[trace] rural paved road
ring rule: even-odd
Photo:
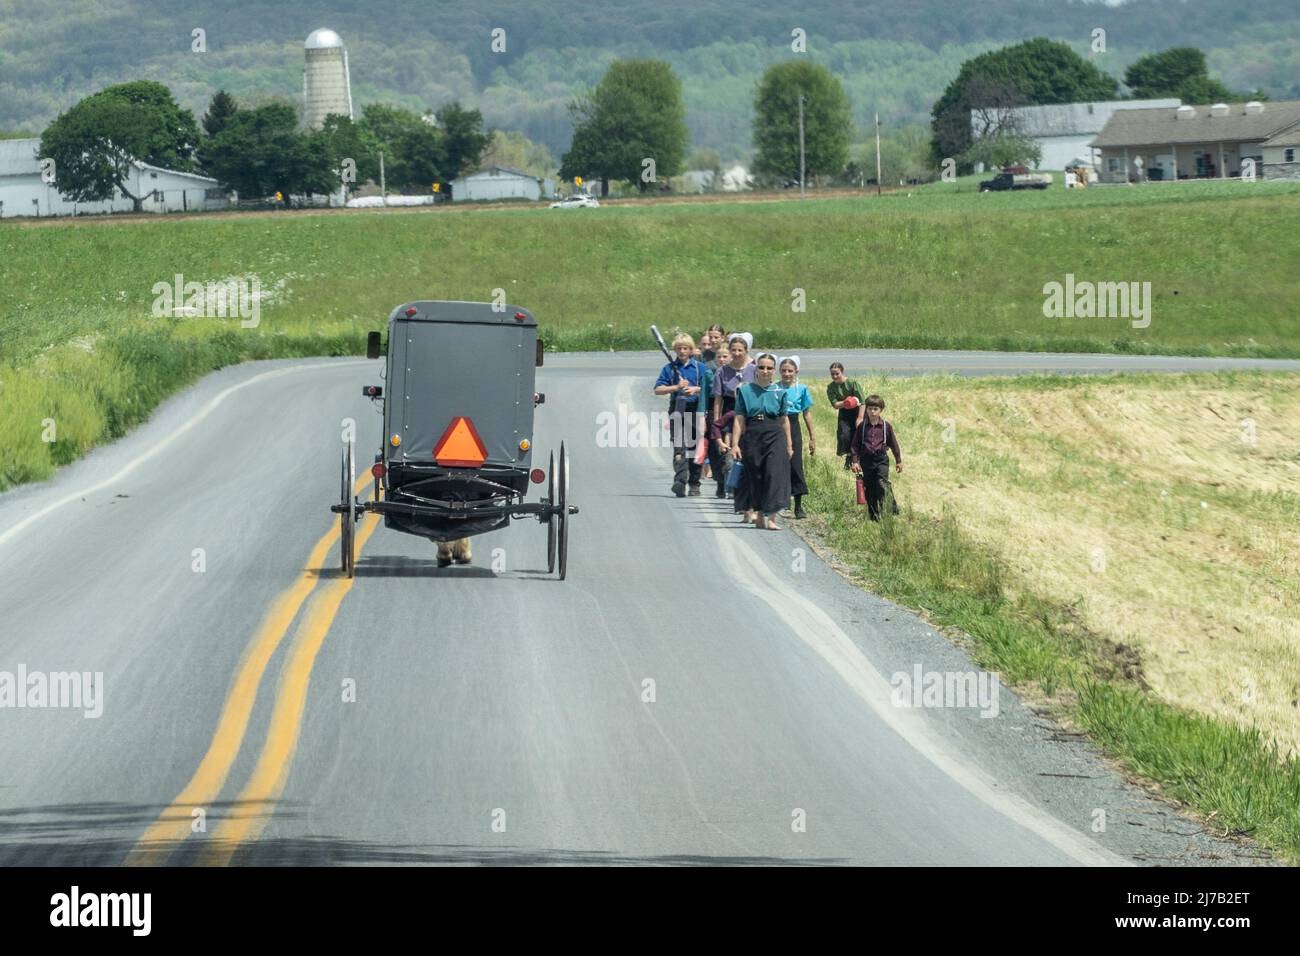
[[[363,456],[378,439],[380,419],[357,387],[377,378],[377,364],[354,359],[259,363],[219,371],[163,406],[147,425],[42,484],[0,495],[0,672],[103,672],[102,716],[64,709],[0,708],[0,864],[241,863],[767,863],[984,864],[1251,863],[1251,851],[1213,838],[1114,775],[1087,744],[1036,717],[1003,687],[991,720],[975,708],[904,708],[891,705],[891,674],[973,671],[967,656],[910,613],[850,586],[791,534],[741,528],[722,501],[670,497],[666,449],[597,448],[598,411],[659,408],[647,385],[658,359],[648,354],[548,356],[534,445],[542,457],[565,439],[572,463],[573,523],[568,582],[546,576],[544,527],[524,520],[475,541],[475,566],[437,570],[429,542],[366,526],[355,580],[339,578],[334,516],[340,420],[357,419]],[[1123,357],[898,352],[850,356],[851,367],[980,372],[1203,367],[1233,363]],[[826,364],[831,353],[805,352],[810,369]],[[1300,363],[1243,363],[1300,370]]]

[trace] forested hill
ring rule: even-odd
[[[356,104],[384,100],[415,108],[436,107],[453,97],[481,108],[489,125],[522,131],[559,154],[567,145],[571,129],[565,106],[575,92],[596,82],[611,58],[634,55],[667,59],[683,80],[694,144],[719,148],[727,159],[748,154],[753,83],[768,63],[790,56],[791,30],[806,30],[809,57],[825,64],[844,82],[860,125],[877,109],[887,121],[926,121],[931,105],[966,58],[991,48],[1037,35],[1064,40],[1086,56],[1093,29],[1106,30],[1107,52],[1093,59],[1114,76],[1141,53],[1186,44],[1207,50],[1212,74],[1235,89],[1263,89],[1275,98],[1300,96],[1300,5],[1294,0],[1259,0],[1237,5],[1217,0],[1129,0],[1118,5],[1064,0],[800,0],[578,0],[561,4],[545,0],[335,0],[331,3],[302,0],[0,0],[0,129],[37,131],[81,96],[112,83],[141,77],[161,80],[199,114],[216,88],[225,87],[245,101],[301,95],[303,39],[315,27],[336,29],[347,42]],[[206,30],[207,53],[190,52],[194,29]],[[492,51],[492,30],[504,29],[505,52]]]

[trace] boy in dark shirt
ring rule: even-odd
[[[901,451],[893,427],[881,417],[886,403],[879,395],[871,394],[864,402],[866,415],[854,432],[849,455],[852,471],[863,477],[870,519],[879,521],[882,503],[888,498],[893,515],[899,513],[889,478],[889,451],[893,452],[897,472],[901,474],[902,468]]]

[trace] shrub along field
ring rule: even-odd
[[[1300,236],[1292,226],[1300,209],[1300,184],[1225,182],[979,195],[970,179],[867,198],[644,203],[565,212],[530,206],[192,216],[183,218],[0,224],[0,488],[36,478],[143,419],[162,397],[213,367],[252,358],[357,352],[394,305],[415,298],[491,299],[494,288],[537,314],[549,347],[560,349],[646,348],[648,323],[697,331],[712,321],[751,329],[760,340],[784,348],[821,346],[1013,349],[1300,356],[1294,265],[1300,258]],[[192,282],[255,275],[266,295],[257,328],[241,328],[238,319],[153,318],[154,285],[179,275]],[[1042,288],[1069,273],[1082,280],[1152,282],[1151,326],[1136,330],[1127,319],[1047,319]],[[58,442],[42,443],[39,423],[49,417],[58,423]],[[794,290],[804,290],[806,312],[792,311]]]
[[[881,392],[904,451],[904,473],[893,478],[903,516],[872,525],[854,502],[851,482],[833,455],[810,459],[812,525],[858,579],[874,590],[971,635],[975,659],[1094,736],[1127,765],[1231,831],[1244,831],[1300,860],[1300,489],[1300,375],[1226,374],[1209,375],[976,379],[949,377],[857,379],[865,390]],[[835,419],[824,399],[824,383],[808,382],[821,406],[813,423],[829,448]]]

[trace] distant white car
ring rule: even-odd
[[[596,198],[586,195],[575,195],[550,204],[549,208],[554,209],[565,209],[598,208],[600,204]]]

